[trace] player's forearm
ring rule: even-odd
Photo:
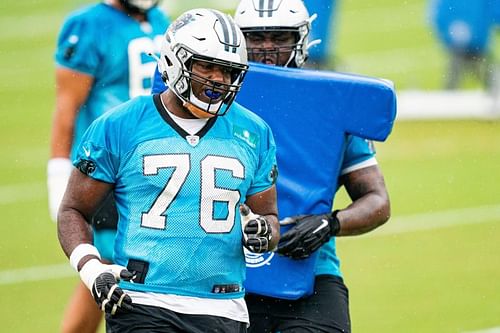
[[[68,257],[77,245],[83,243],[87,243],[92,244],[92,233],[91,228],[87,222],[112,188],[111,184],[95,180],[76,169],[74,169],[69,180],[68,185],[63,200],[59,209],[57,221],[58,223],[58,235],[61,246]]]
[[[390,202],[388,197],[375,193],[370,193],[356,200],[346,208],[339,211],[337,217],[340,223],[340,230],[337,236],[349,236],[363,234],[368,232],[384,224],[390,218]]]
[[[69,177],[73,168],[70,159],[70,154],[73,138],[74,116],[67,115],[58,107],[53,120],[52,134],[51,132],[50,158],[47,165],[47,179],[49,202],[49,210],[52,220],[56,221],[58,209],[63,197]],[[74,109],[72,112],[77,113]]]
[[[260,215],[265,216],[266,220],[268,220],[272,230],[272,237],[270,243],[269,249],[274,249],[277,245],[279,241],[280,235],[280,227],[278,218],[277,203],[276,187],[274,185],[266,190],[253,195],[249,197],[247,197],[246,202],[253,212]]]
[[[74,126],[77,115],[81,107],[87,99],[93,83],[93,77],[59,66],[56,70],[56,105],[53,120],[51,139],[51,157],[69,157],[74,134]]]
[[[59,211],[58,218],[58,235],[59,241],[64,252],[69,257],[73,250],[80,244],[85,243],[92,244],[92,234],[90,226],[87,223],[84,216],[77,210],[64,205],[62,205]]]
[[[341,225],[339,236],[357,235],[368,232],[378,227],[386,222],[390,216],[390,202],[383,176],[378,166],[373,166],[357,170],[343,177],[342,180],[347,191],[353,201],[349,206],[339,212],[337,216]]]
[[[65,133],[59,132],[58,131],[57,135],[53,135],[52,137],[50,149],[50,158],[68,158],[70,157],[72,142],[73,135],[73,131],[69,131]]]
[[[76,116],[76,111],[72,110],[66,111],[69,113],[73,113],[73,115],[67,114],[62,114],[65,112],[59,109],[54,116],[52,130],[51,135],[50,154],[51,158],[63,157],[64,158],[69,158],[74,134],[74,124]]]

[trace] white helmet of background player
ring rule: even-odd
[[[316,18],[316,14],[310,16],[302,0],[241,0],[236,10],[235,17],[235,21],[241,29],[245,35],[253,32],[276,31],[292,31],[296,36],[295,44],[284,47],[277,48],[270,52],[280,53],[292,51],[290,57],[284,66],[287,67],[301,67],[307,59],[308,55],[308,48],[320,42],[320,39],[309,43],[308,36],[311,29],[311,23]],[[249,60],[252,61],[253,55],[264,52],[268,53],[271,51],[253,47],[248,49]]]
[[[161,49],[158,67],[164,81],[167,85],[183,102],[192,104],[203,111],[213,115],[223,115],[233,101],[242,84],[243,79],[248,67],[245,39],[241,31],[230,16],[213,9],[194,9],[186,12],[172,23],[165,34]],[[215,65],[226,67],[231,75],[231,84],[226,84],[195,75],[191,70],[192,60],[208,62]],[[208,103],[200,100],[192,93],[191,81],[196,81],[204,84],[205,93],[210,99]]]
[[[159,4],[160,0],[120,0],[120,3],[124,6],[126,10],[132,13],[139,13],[143,14]]]

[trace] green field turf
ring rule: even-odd
[[[393,218],[387,224],[369,235],[340,239],[338,244],[343,270],[351,294],[351,308],[354,332],[464,332],[500,326],[500,122],[476,121],[397,122],[389,141],[377,145],[379,162],[384,172],[392,203]],[[32,1],[4,0],[0,6],[0,90],[1,106],[0,137],[2,158],[0,162],[0,209],[2,213],[0,252],[0,310],[3,332],[56,332],[67,299],[77,280],[76,275],[71,276],[69,266],[58,244],[54,225],[48,217],[45,177],[51,116],[54,103],[53,52],[56,35],[65,13],[86,1],[54,0]],[[391,78],[399,89],[414,88],[430,89],[439,87],[445,58],[426,26],[423,1],[358,0],[343,2],[337,39],[338,63],[350,71]],[[336,205],[341,208],[347,201],[345,193],[340,193]],[[184,7],[196,2],[191,0],[182,2]]]

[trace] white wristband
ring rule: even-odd
[[[108,266],[103,264],[98,260],[96,259],[92,259],[88,261],[87,261],[79,273],[81,279],[88,289],[92,291],[92,287],[96,279],[101,273],[105,271],[105,267]]]
[[[77,246],[72,252],[70,256],[70,263],[73,268],[78,272],[78,265],[81,259],[86,256],[88,255],[92,255],[97,256],[100,260],[101,258],[100,254],[97,249],[97,248],[90,244],[86,243],[82,243]]]
[[[120,276],[122,271],[126,270],[126,268],[122,266],[118,265],[109,265],[101,263],[98,259],[93,258],[86,262],[81,269],[79,273],[80,277],[83,282],[91,291],[97,277],[105,272],[109,272],[115,277],[116,281],[120,281]]]
[[[53,158],[48,161],[47,168],[47,180],[49,203],[49,209],[51,217],[54,222],[57,220],[57,213],[61,202],[64,195],[69,178],[73,168],[71,161],[67,158]]]

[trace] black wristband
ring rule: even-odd
[[[331,236],[335,236],[339,233],[340,229],[340,223],[337,217],[339,210],[334,210],[331,214],[329,221],[330,229],[330,234]]]

